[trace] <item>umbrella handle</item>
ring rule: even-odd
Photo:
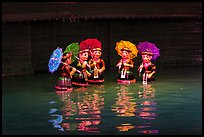
[[[75,68],[66,63],[62,62],[61,63],[68,66],[72,68]],[[80,73],[82,72],[76,69],[77,72]]]
[[[74,55],[77,59],[78,60],[80,59],[75,55]]]

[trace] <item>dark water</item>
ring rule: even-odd
[[[135,84],[127,85],[120,85],[116,83],[116,74],[112,71],[106,71],[105,76],[106,81],[100,85],[91,85],[86,88],[74,88],[71,93],[57,94],[53,87],[56,83],[57,75],[53,74],[47,73],[14,77],[2,77],[2,134],[9,135],[9,134],[36,135],[40,134],[57,135],[63,134],[68,135],[85,135],[89,134],[100,135],[105,135],[109,134],[114,135],[142,135],[146,134],[155,135],[202,135],[202,66],[195,66],[193,67],[167,68],[158,70],[156,78],[156,82],[143,86],[138,80]]]

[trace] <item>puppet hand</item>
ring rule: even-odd
[[[127,63],[124,63],[124,66],[131,66]]]
[[[94,60],[93,65],[96,66],[96,62]]]
[[[85,67],[87,65],[87,61],[84,61],[83,64]]]
[[[73,75],[76,71],[76,68],[73,67],[71,72],[70,73],[70,77],[71,79]]]
[[[151,78],[152,76],[152,74],[147,74],[147,78]]]

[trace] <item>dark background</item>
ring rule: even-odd
[[[115,49],[116,42],[123,40],[127,40],[137,45],[140,41],[148,41],[156,44],[159,49],[160,47],[160,57],[154,62],[158,68],[173,66],[198,65],[202,64],[202,2],[2,2],[2,76],[29,74],[48,71],[48,62],[53,50],[59,47],[64,48],[73,42],[80,42],[88,38],[96,38],[102,42],[103,52],[102,57],[105,61],[107,70],[114,69],[117,62],[120,58]],[[141,58],[138,54],[138,57],[134,59],[135,67],[138,67],[141,62]]]

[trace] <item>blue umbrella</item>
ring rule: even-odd
[[[61,60],[63,53],[62,52],[62,48],[59,48],[58,46],[58,48],[54,50],[49,60],[48,66],[49,70],[49,72],[54,73],[58,68],[61,62]]]

